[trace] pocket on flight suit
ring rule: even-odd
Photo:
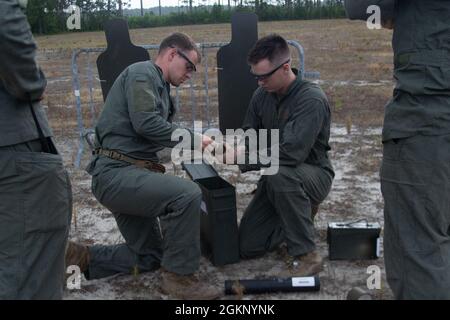
[[[19,268],[21,256],[21,241],[23,237],[23,216],[22,212],[23,198],[21,198],[20,193],[14,190],[14,184],[21,183],[17,181],[19,175],[16,168],[14,159],[6,159],[0,156],[0,299],[14,299],[17,295],[20,279]]]
[[[450,66],[436,66],[426,65],[426,74],[424,86],[426,94],[433,94],[439,93],[445,95],[450,95]]]
[[[18,169],[21,175],[27,177],[26,182],[23,207],[25,220],[24,223],[26,233],[46,233],[68,228],[72,214],[72,201],[71,186],[68,174],[63,166],[61,157],[57,155],[41,153],[34,153],[31,160],[23,160],[18,162]]]
[[[424,65],[415,64],[408,61],[407,63],[396,68],[394,71],[395,76],[397,80],[396,85],[396,89],[407,92],[410,94],[415,95],[415,94],[419,95],[424,93],[424,89],[426,69]]]
[[[404,156],[411,153],[407,141],[412,138],[407,139],[400,139],[398,143],[390,142],[384,146],[385,150],[380,174],[382,183],[381,186],[385,204],[385,210],[391,220],[392,226],[395,231],[398,243],[401,247],[408,251],[425,252],[435,251],[436,247],[432,238],[428,231],[431,223],[436,223],[434,214],[430,209],[429,194],[431,186],[430,179],[433,171],[433,167],[425,161],[413,161]]]
[[[392,226],[395,231],[396,240],[401,240],[398,244],[402,247],[408,246],[416,243],[415,236],[417,227],[414,221],[410,216],[413,210],[424,210],[424,204],[425,200],[422,196],[425,186],[422,176],[414,176],[417,171],[412,162],[401,161],[397,156],[401,149],[401,145],[397,143],[393,145],[384,144],[385,149],[380,173],[382,194],[383,194],[385,205],[385,212],[391,220]],[[387,152],[388,148],[393,150],[396,154],[392,156]],[[409,197],[410,202],[404,200]],[[410,197],[406,196],[405,193],[409,193]],[[391,144],[395,142],[389,142]]]
[[[8,251],[17,244],[21,237],[20,233],[18,231],[22,225],[21,209],[23,201],[20,196],[20,192],[18,192],[14,185],[21,182],[17,179],[18,175],[15,162],[13,159],[3,159],[3,156],[0,160],[0,262],[4,255],[8,255]]]
[[[157,99],[153,91],[150,83],[146,76],[142,75],[138,75],[135,79],[133,84],[133,88],[131,88],[132,92],[133,102],[133,112],[152,112],[156,109],[157,105]]]

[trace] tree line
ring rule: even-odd
[[[72,4],[79,7],[81,11],[81,31],[91,31],[102,30],[104,22],[113,17],[124,17],[128,22],[130,28],[140,28],[190,24],[223,23],[230,22],[231,16],[234,12],[255,12],[258,16],[259,21],[287,20],[302,19],[300,20],[341,18],[345,17],[345,11],[343,5],[343,0],[225,0],[220,1],[198,0],[180,0],[180,7],[169,10],[162,10],[160,0],[158,8],[144,9],[142,3],[140,9],[130,9],[130,0],[29,0],[27,14],[33,33],[38,34],[50,34],[67,32],[66,21],[73,12],[67,10]],[[170,12],[163,15],[162,12]]]

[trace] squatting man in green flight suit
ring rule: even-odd
[[[159,162],[157,152],[166,147],[172,148],[180,142],[171,140],[172,134],[179,127],[172,123],[175,110],[170,95],[170,85],[177,86],[190,79],[202,57],[191,37],[181,33],[174,33],[162,41],[156,60],[136,63],[125,69],[116,80],[109,93],[95,130],[95,154],[87,170],[92,176],[92,191],[96,198],[113,213],[125,243],[117,245],[105,246],[96,245],[87,247],[71,242],[67,255],[67,264],[78,265],[88,279],[102,278],[118,273],[145,272],[161,268],[161,291],[175,298],[186,299],[213,299],[219,297],[221,291],[194,276],[199,267],[200,251],[200,220],[201,190],[194,182],[164,173],[164,168]],[[207,136],[199,136],[203,149],[213,141]]]
[[[248,55],[248,63],[260,86],[253,94],[243,126],[243,130],[279,130],[279,141],[270,141],[271,149],[278,148],[278,171],[274,174],[263,174],[258,183],[256,193],[245,211],[240,223],[239,230],[240,256],[244,258],[252,258],[260,256],[279,247],[282,243],[286,244],[288,255],[292,258],[287,260],[291,262],[280,276],[307,276],[316,274],[322,270],[322,259],[316,249],[314,238],[315,233],[313,220],[319,205],[327,196],[331,188],[334,172],[328,156],[331,118],[329,104],[323,91],[316,85],[302,79],[295,69],[291,69],[291,54],[286,40],[275,34],[259,39]],[[246,148],[245,164],[239,164],[241,171],[260,170],[263,166],[261,162],[253,165],[249,161],[252,151]],[[243,150],[238,148],[235,152],[237,161]]]
[[[390,1],[370,0],[346,0],[346,9],[350,18],[357,19],[363,18],[369,5],[380,5],[382,25],[394,29],[392,44],[394,52],[394,75],[396,84],[392,100],[386,106],[382,137],[383,143],[383,159],[381,171],[381,187],[385,203],[384,214],[384,252],[387,279],[396,299],[450,299],[450,0],[394,0]]]
[[[43,97],[47,83],[44,75],[36,62],[36,46],[26,16],[17,0],[0,0],[0,300],[29,299],[62,299],[64,284],[64,257],[71,218],[72,202],[70,182],[61,157],[58,153],[51,138],[52,133],[43,108],[40,103]]]

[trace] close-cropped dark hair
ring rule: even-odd
[[[284,38],[277,34],[272,34],[262,38],[258,40],[254,46],[250,51],[247,58],[247,62],[252,65],[257,63],[264,59],[267,59],[271,62],[278,62],[278,60],[288,58],[290,53],[287,41]]]
[[[159,54],[169,48],[176,48],[183,52],[188,52],[194,50],[196,51],[198,58],[199,64],[201,60],[201,55],[199,50],[192,38],[185,34],[184,33],[176,32],[167,37],[160,43]]]

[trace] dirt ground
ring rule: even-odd
[[[320,273],[321,291],[312,293],[285,293],[238,296],[226,296],[222,299],[344,299],[351,288],[357,286],[365,287],[368,277],[367,268],[372,265],[380,266],[382,274],[381,288],[370,291],[374,299],[392,299],[392,295],[386,283],[382,250],[380,259],[359,261],[329,261],[326,234],[328,222],[352,221],[363,219],[383,225],[383,203],[380,190],[378,173],[381,159],[381,130],[384,106],[391,96],[393,87],[392,72],[391,32],[383,30],[373,31],[367,29],[364,24],[345,20],[309,21],[266,22],[258,24],[260,37],[272,32],[278,32],[286,38],[299,41],[305,47],[307,71],[319,71],[321,76],[318,82],[328,95],[332,107],[333,121],[330,144],[332,148],[330,154],[336,173],[332,189],[326,201],[321,205],[315,221],[317,231],[316,244],[325,262],[324,271]],[[78,147],[77,117],[71,79],[71,54],[74,49],[89,47],[104,47],[106,43],[103,32],[36,37],[39,50],[38,60],[48,79],[48,87],[44,103],[55,134],[56,141],[71,175],[74,200],[74,212],[70,239],[91,244],[119,244],[122,239],[111,213],[99,204],[90,191],[90,176],[83,170],[89,160],[88,149],[84,152],[80,168],[76,168],[74,164]],[[83,279],[80,290],[66,290],[64,299],[139,299],[166,300],[172,298],[162,294],[159,288],[159,272],[131,275],[117,275],[106,279],[87,281]],[[215,268],[205,257],[201,259],[200,277],[222,288],[225,280],[275,277],[286,264],[280,249],[261,258]],[[157,44],[168,34],[175,31],[187,32],[198,42],[230,42],[230,24],[218,25],[189,26],[131,30],[131,34],[134,44]],[[97,115],[102,106],[101,91],[95,71],[95,55],[88,58],[80,55],[79,64],[82,87],[83,118],[87,127],[92,126],[89,104]],[[236,187],[239,220],[249,202],[259,176],[255,173],[240,174],[235,166],[217,166],[220,175]],[[217,124],[217,84],[216,69],[210,68],[209,79],[212,124]],[[187,87],[180,91],[181,110],[178,122],[189,121],[192,109],[182,107],[190,101]],[[205,94],[196,89],[195,94],[199,118],[204,116],[202,102]],[[87,89],[89,80],[86,67],[89,63],[94,67],[92,99]],[[166,166],[170,174],[185,175],[181,169],[167,162]],[[208,60],[210,67],[215,65],[214,54],[210,54]],[[200,77],[194,81],[201,85]]]

